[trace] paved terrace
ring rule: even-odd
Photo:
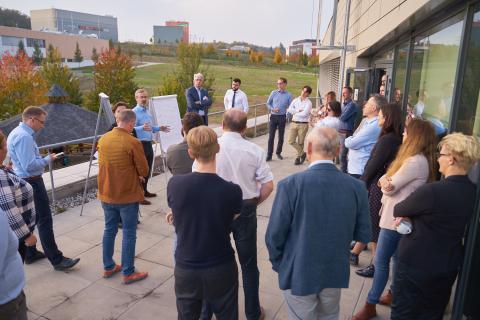
[[[174,289],[172,246],[173,228],[164,222],[165,214],[167,209],[165,184],[166,180],[164,174],[153,178],[149,189],[158,194],[151,206],[141,206],[141,223],[138,227],[136,249],[136,266],[140,271],[149,271],[149,276],[146,280],[130,285],[122,285],[120,273],[111,279],[102,279],[102,249],[101,244],[104,225],[102,209],[98,200],[86,204],[83,216],[79,217],[80,207],[73,208],[54,217],[54,228],[58,245],[67,257],[81,257],[80,264],[68,273],[55,271],[46,260],[25,266],[27,282],[25,289],[29,311],[29,319],[50,319],[54,320],[83,319],[93,320],[100,319],[177,319]],[[266,319],[287,319],[287,313],[282,294],[278,287],[277,275],[271,268],[264,240],[274,194],[258,208],[258,263],[260,271],[260,301],[266,312]],[[357,276],[352,269],[349,289],[342,290],[341,307],[341,319],[349,319],[357,308],[362,307],[371,284],[371,280]],[[306,169],[307,165],[293,166],[294,156],[293,148],[286,144],[283,161],[275,159],[270,163],[277,181],[290,174]],[[240,319],[245,319],[243,292],[240,279],[239,301]],[[122,232],[118,233],[116,244],[115,260],[120,262]],[[389,309],[379,305],[377,319],[389,319]],[[360,259],[360,266],[366,266],[370,259],[370,252],[365,250]],[[262,136],[251,140],[266,149],[267,136]]]

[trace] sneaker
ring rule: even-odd
[[[103,277],[104,278],[110,278],[114,275],[122,270],[122,267],[119,265],[115,265],[113,269],[109,270],[104,270]]]
[[[349,261],[351,265],[356,266],[358,266],[359,262],[359,255],[356,254],[351,252],[350,255]]]
[[[300,165],[301,163],[301,158],[299,157],[297,157],[294,162],[294,165]]]
[[[44,253],[37,250],[33,256],[25,259],[25,264],[31,264],[39,260],[46,258],[46,257]]]
[[[55,270],[60,271],[64,271],[70,269],[76,265],[80,260],[80,258],[76,258],[74,259],[63,257],[62,261],[60,263],[53,266]]]
[[[374,265],[370,265],[362,269],[356,270],[355,273],[360,276],[369,278],[373,278],[374,276],[375,269]]]
[[[146,196],[144,197],[156,197],[157,195],[158,194],[148,192],[147,190],[144,195]]]
[[[276,155],[279,160],[283,160],[284,159],[282,155],[278,153],[277,155],[276,153]]]
[[[135,282],[140,281],[148,277],[148,272],[133,272],[133,273],[127,276],[123,276],[123,283],[127,285]]]
[[[140,205],[151,205],[151,202],[149,200],[143,199],[145,200],[140,201]]]

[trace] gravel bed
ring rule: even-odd
[[[56,208],[57,206],[56,212],[53,205],[54,204],[50,204],[50,209],[54,212],[60,213],[63,212],[69,208],[73,208],[79,206],[82,204],[83,192],[79,193],[77,193],[73,195],[60,200],[56,201]],[[87,194],[85,202],[86,203],[97,198],[97,188],[95,188],[88,191]]]

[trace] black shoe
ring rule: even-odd
[[[365,268],[361,269],[355,271],[357,275],[364,277],[371,278],[373,278],[375,270],[374,265],[370,265]]]
[[[80,260],[80,258],[76,258],[74,259],[63,257],[63,260],[58,264],[54,265],[54,269],[58,271],[64,271],[70,269],[76,265]]]
[[[351,265],[356,266],[358,266],[359,262],[359,256],[356,254],[351,252],[350,255],[349,261]]]
[[[279,160],[283,160],[283,156],[282,155],[278,153],[277,155],[276,153],[276,155]]]
[[[31,264],[39,260],[46,258],[45,254],[37,250],[33,256],[25,259],[25,264]]]
[[[148,200],[145,199],[139,202],[141,206],[142,205],[151,205],[151,202]]]
[[[119,222],[118,224],[118,228],[121,229],[122,229],[123,225],[122,222]]]
[[[266,157],[266,161],[268,162],[272,160],[272,156],[271,155]]]
[[[156,197],[157,195],[158,194],[147,192],[149,191],[145,191],[145,197]]]
[[[299,157],[297,157],[294,162],[294,165],[300,165],[301,163],[301,158]]]
[[[305,152],[304,152],[302,156],[300,157],[301,163],[302,165],[305,161],[306,159],[306,155],[307,156]]]

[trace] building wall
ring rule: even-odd
[[[108,41],[106,40],[66,34],[60,34],[30,30],[26,29],[0,26],[0,37],[4,36],[15,37],[23,39],[27,54],[31,55],[33,52],[33,47],[27,46],[27,38],[45,40],[45,49],[51,44],[58,49],[62,58],[67,59],[73,59],[77,41],[85,61],[89,60],[94,46],[99,54],[102,49],[108,49]],[[15,54],[18,48],[18,42],[16,46],[8,45],[10,46],[4,46],[0,44],[0,54],[8,51]]]
[[[97,15],[86,13],[64,10],[52,8],[53,9],[33,10],[31,12],[32,30],[40,30],[43,28],[47,28],[51,30],[76,34],[95,34],[101,39],[111,40],[117,43],[118,39],[118,26],[116,17]]]
[[[179,43],[182,41],[183,33],[183,27],[177,26],[155,26],[153,27],[154,37],[154,43],[156,44],[167,43],[172,44]]]
[[[168,26],[181,26],[183,29],[182,43],[188,44],[189,42],[189,22],[183,21],[166,21],[165,25]]]

